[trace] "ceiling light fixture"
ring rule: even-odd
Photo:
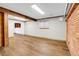
[[[43,15],[45,13],[36,5],[32,5],[32,8],[39,12],[39,13]]]

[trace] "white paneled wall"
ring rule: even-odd
[[[48,24],[48,28],[50,29],[40,29],[39,22],[31,21],[27,22],[17,21],[13,20],[9,20],[8,25],[9,23],[8,31],[9,29],[9,37],[13,37],[15,35],[12,33],[24,34],[22,35],[26,34],[24,35],[30,35],[34,36],[47,38],[51,39],[62,40],[66,40],[66,22],[61,20],[64,19],[62,17],[60,18],[47,19],[48,21],[47,20]],[[14,28],[14,23],[21,23],[21,28]]]
[[[66,25],[65,21],[59,21],[64,18],[61,18],[63,17],[59,18],[48,19],[47,18],[48,22],[49,29],[40,29],[39,26],[38,22],[30,21],[32,22],[26,22],[25,25],[25,33],[26,35],[30,35],[34,36],[43,37],[51,39],[62,40],[66,40]]]

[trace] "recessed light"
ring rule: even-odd
[[[34,9],[41,14],[45,14],[44,13],[37,5],[32,5],[33,10]]]

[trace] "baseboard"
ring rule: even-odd
[[[27,35],[25,33],[24,36],[34,37],[35,38],[46,39],[44,40],[48,39],[46,40],[51,40],[63,42],[66,42],[66,40],[63,40],[53,39],[45,37],[41,37],[32,35]],[[23,34],[17,34],[19,35],[23,35]],[[14,33],[16,34],[18,33]]]
[[[44,39],[51,40],[63,42],[67,42],[64,40],[53,39],[45,37],[42,37],[30,35],[26,35],[24,36],[28,36],[36,38]]]
[[[8,37],[11,38],[15,38],[13,37]]]
[[[13,34],[24,35],[26,34],[15,33]]]

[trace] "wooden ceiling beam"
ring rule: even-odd
[[[60,15],[58,16],[48,17],[37,19],[38,20],[49,19],[53,18],[64,17],[64,15]]]
[[[13,11],[3,7],[0,7],[0,11],[3,11],[8,13],[9,14],[20,17],[31,20],[36,21],[38,20],[31,17],[27,16],[17,12]]]
[[[68,18],[69,20],[69,18],[74,11],[77,7],[79,4],[79,3],[72,3],[69,9],[66,17],[66,22]]]

